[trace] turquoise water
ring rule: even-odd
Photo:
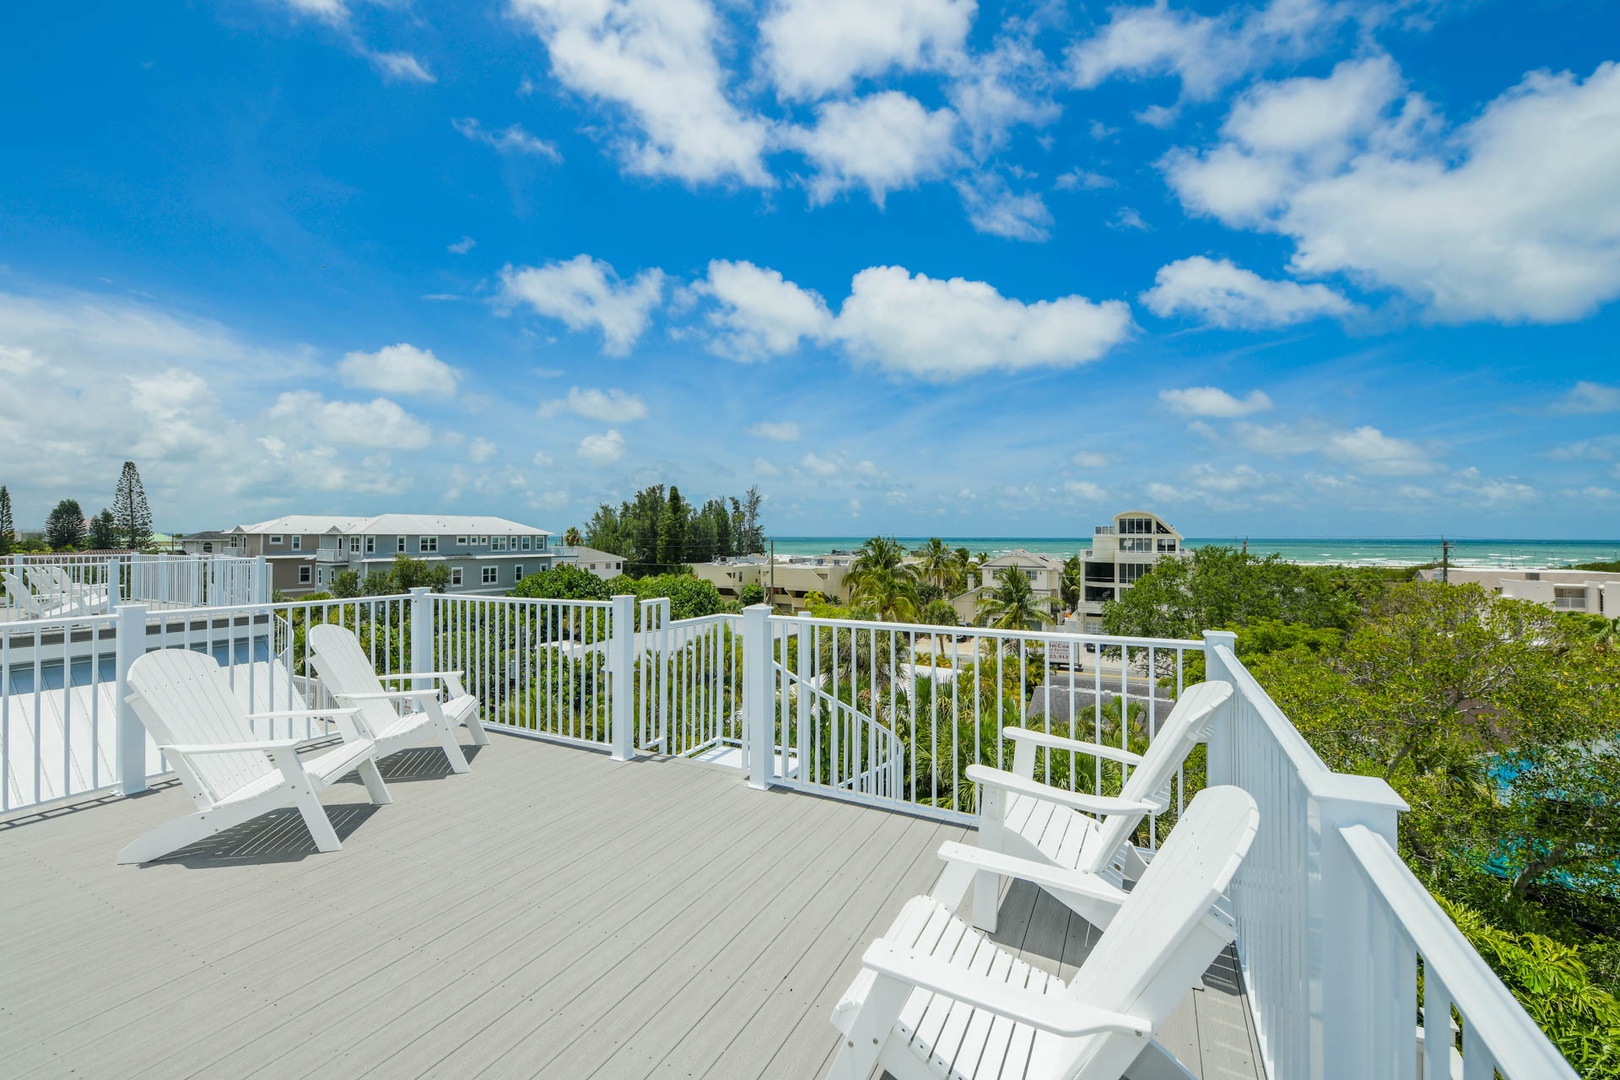
[[[1440,537],[1395,539],[1218,537],[1187,539],[1189,548],[1210,545],[1243,547],[1258,555],[1276,553],[1287,561],[1306,564],[1385,565],[1410,565],[1438,561],[1442,554]],[[1620,540],[1586,541],[1512,539],[1463,539],[1452,541],[1451,565],[1464,568],[1550,568],[1576,563],[1620,559]],[[966,547],[973,552],[987,551],[994,555],[1016,548],[1067,558],[1090,547],[1090,538],[1016,537],[942,537],[950,547]],[[810,555],[857,548],[868,538],[864,536],[806,537],[774,537],[777,554]],[[927,537],[898,537],[907,548],[922,546]]]

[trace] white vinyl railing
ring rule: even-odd
[[[639,607],[639,629],[636,646],[636,749],[691,758],[725,747],[741,747],[741,615],[719,614],[672,621],[668,599],[642,601]]]
[[[107,614],[120,603],[140,603],[152,607],[218,607],[269,602],[269,579],[263,559],[221,555],[195,556],[110,552],[11,556],[0,561],[4,594],[0,601],[11,619],[28,619]]]
[[[1235,694],[1217,723],[1208,748],[1208,783],[1241,785],[1255,797],[1260,813],[1259,832],[1229,891],[1230,907],[1238,929],[1238,952],[1268,1076],[1282,1080],[1388,1077],[1394,1080],[1491,1080],[1574,1080],[1576,1074],[1406,867],[1396,851],[1397,817],[1407,807],[1382,779],[1332,773],[1235,656],[1233,634],[1208,633],[1207,677],[1231,682]],[[1416,998],[1419,970],[1424,978],[1425,1000]],[[1460,1019],[1460,1043],[1452,1024],[1453,1010]]]
[[[1009,768],[1012,750],[1000,733],[1004,727],[1031,728],[1139,751],[1152,739],[1183,686],[1187,653],[1204,649],[1201,641],[1080,635],[1053,631],[1020,631],[768,615],[759,608],[751,640],[745,627],[745,670],[757,680],[758,706],[771,721],[770,742],[758,782],[804,787],[964,823],[974,820],[977,793],[964,774],[974,763]],[[1123,779],[1118,766],[1097,757],[1042,751],[1036,775],[1073,789],[1114,795]],[[1147,846],[1155,846],[1160,826],[1155,817],[1144,830]],[[1178,774],[1176,808],[1183,804],[1185,777]]]

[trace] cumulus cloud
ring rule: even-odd
[[[1238,444],[1250,450],[1275,456],[1318,454],[1347,465],[1366,475],[1387,476],[1412,476],[1438,472],[1443,468],[1434,458],[1431,449],[1411,440],[1390,435],[1368,424],[1346,430],[1322,425],[1292,425],[1283,423],[1267,426],[1248,423],[1238,423],[1231,426],[1230,433]]]
[[[315,391],[293,391],[280,394],[267,412],[268,419],[287,428],[305,428],[327,444],[370,446],[382,444],[401,449],[420,449],[431,444],[432,428],[389,399],[380,397],[367,402],[330,401]]]
[[[787,142],[801,151],[818,169],[809,182],[811,204],[823,204],[851,188],[864,188],[875,204],[882,206],[888,193],[940,175],[955,158],[956,115],[947,107],[931,111],[906,93],[889,90],[852,101],[832,101],[817,107],[814,127],[791,129],[785,136]]]
[[[383,77],[385,81],[412,82],[427,84],[436,83],[436,79],[416,57],[408,53],[398,52],[378,52],[367,50],[361,51]]]
[[[1034,192],[1014,193],[1004,178],[991,172],[957,182],[956,187],[973,228],[980,232],[1009,239],[1037,242],[1048,239],[1053,217],[1040,195]]]
[[[782,273],[743,261],[712,260],[705,279],[693,287],[698,295],[713,298],[718,306],[708,317],[715,332],[709,341],[713,352],[742,361],[762,360],[792,351],[804,340],[821,340],[830,328],[832,316],[821,296],[784,279]]]
[[[1080,468],[1097,469],[1108,467],[1114,462],[1113,456],[1105,453],[1090,451],[1079,451],[1071,456],[1072,463]]]
[[[1035,367],[1073,367],[1096,359],[1130,336],[1133,326],[1128,305],[1119,301],[1094,302],[1076,295],[1027,303],[1003,296],[988,283],[957,278],[942,280],[908,272],[904,267],[888,266],[865,269],[853,278],[851,295],[843,304],[834,332],[853,356],[870,361],[890,372],[943,381],[997,369],[1020,370]]]
[[[813,477],[827,478],[837,475],[841,470],[842,466],[838,460],[824,457],[808,451],[800,462],[800,468]]]
[[[722,28],[707,0],[511,0],[510,10],[546,43],[555,77],[573,92],[622,112],[626,129],[616,145],[629,171],[654,176],[670,176],[696,183],[727,181],[765,187],[774,184],[762,160],[769,128],[761,118],[743,112],[729,99],[715,47]]]
[[[531,134],[519,124],[513,124],[499,131],[487,130],[476,118],[467,117],[453,120],[452,125],[458,132],[468,139],[491,147],[504,154],[519,154],[542,157],[555,162],[561,162],[563,156],[554,144]]]
[[[525,304],[543,316],[558,319],[575,332],[598,327],[604,336],[604,352],[613,355],[626,355],[647,327],[653,310],[662,299],[664,276],[660,269],[645,270],[630,281],[621,281],[610,264],[582,254],[568,261],[549,263],[540,267],[504,267],[501,273],[500,302],[508,307]]]
[[[498,453],[498,445],[491,440],[481,437],[477,437],[472,440],[468,450],[468,459],[475,464],[483,464],[493,459]]]
[[[1376,59],[1340,66],[1326,80],[1294,80],[1257,87],[1232,111],[1219,144],[1203,153],[1171,155],[1166,173],[1185,206],[1236,227],[1254,227],[1288,236],[1296,245],[1290,269],[1305,276],[1344,273],[1364,285],[1401,291],[1442,321],[1559,322],[1582,318],[1620,294],[1620,204],[1613,199],[1614,177],[1620,174],[1620,64],[1605,62],[1583,81],[1571,73],[1533,72],[1465,124],[1448,130],[1423,97],[1409,93],[1397,98],[1388,60]]]
[[[1197,256],[1167,264],[1157,272],[1155,286],[1141,294],[1141,300],[1154,313],[1164,318],[1179,314],[1193,315],[1214,326],[1229,328],[1260,328],[1286,326],[1324,316],[1346,316],[1356,307],[1341,294],[1322,284],[1304,284],[1266,279],[1229,261]]]
[[[577,449],[578,455],[588,463],[599,466],[611,465],[623,457],[625,450],[625,440],[616,429],[610,429],[604,433],[588,435],[581,440]]]
[[[1033,41],[1034,28],[1014,24],[1014,32],[1000,35],[989,52],[973,56],[969,62],[960,66],[947,90],[948,99],[967,130],[974,156],[979,160],[1005,145],[1014,126],[1041,127],[1056,121],[1062,110],[1049,96],[1055,78],[1045,54]]]
[[[1608,385],[1582,379],[1555,405],[1555,412],[1579,414],[1586,413],[1600,413],[1620,411],[1620,386]]]
[[[748,428],[747,433],[776,441],[789,442],[798,440],[800,436],[799,424],[789,421],[774,422],[770,421],[763,421]]]
[[[1181,415],[1194,417],[1233,418],[1245,416],[1272,408],[1274,404],[1267,394],[1259,390],[1251,391],[1246,398],[1240,399],[1217,387],[1206,386],[1180,389],[1161,389],[1159,396],[1162,402]]]
[[[760,26],[763,64],[777,90],[788,99],[809,100],[849,90],[856,78],[879,75],[891,70],[914,71],[941,68],[958,58],[976,9],[975,0],[891,0],[877,5],[861,0],[775,0]]]
[[[1064,482],[1064,491],[1068,496],[1092,502],[1102,502],[1107,498],[1107,492],[1094,482],[1070,479]]]
[[[648,413],[644,400],[639,396],[620,389],[582,389],[576,386],[571,388],[565,398],[548,401],[539,408],[541,418],[549,418],[566,410],[582,417],[608,423],[625,423],[645,418]]]
[[[453,254],[468,254],[476,245],[476,240],[470,236],[465,235],[458,241],[447,245],[447,251]]]
[[[354,351],[346,354],[338,369],[340,376],[348,385],[390,393],[454,395],[460,372],[438,359],[431,350],[418,348],[407,343],[399,343],[371,352]]]

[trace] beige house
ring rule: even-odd
[[[1582,612],[1611,619],[1620,618],[1620,573],[1582,570],[1554,570],[1464,569],[1452,568],[1444,574],[1452,584],[1473,583],[1492,593],[1506,597],[1530,600],[1558,611]],[[1442,570],[1435,568],[1419,571],[1420,579],[1430,581],[1441,580]]]
[[[848,599],[844,581],[853,558],[847,555],[780,557],[773,561],[765,556],[754,555],[719,559],[709,563],[695,564],[692,568],[697,577],[713,583],[724,599],[740,601],[743,588],[749,584],[758,584],[776,610],[794,613],[805,610],[810,593],[819,593],[836,603],[846,603]]]
[[[985,592],[996,587],[998,573],[1007,568],[1026,576],[1034,594],[1050,601],[1055,608],[1061,608],[1061,589],[1064,560],[1055,556],[1031,552],[1018,547],[982,564],[980,584],[955,597],[952,603],[963,623],[973,623],[977,618],[979,600]]]

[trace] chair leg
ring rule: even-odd
[[[357,771],[364,784],[373,804],[378,805],[391,804],[393,800],[385,784],[379,768],[374,758],[368,758],[359,765]]]
[[[444,751],[450,768],[453,773],[468,773],[470,769],[458,740],[455,727],[447,723],[441,730],[439,742]]]
[[[469,731],[474,745],[480,746],[489,745],[490,739],[483,725],[477,716],[476,709],[466,716],[463,722]]]
[[[334,852],[341,849],[341,843],[323,806],[314,792],[307,787],[302,786],[294,792],[293,798],[319,851],[326,852]]]
[[[151,830],[122,849],[117,856],[117,862],[121,864],[148,862],[208,837],[221,829],[213,823],[211,812],[199,812],[168,822]]]

